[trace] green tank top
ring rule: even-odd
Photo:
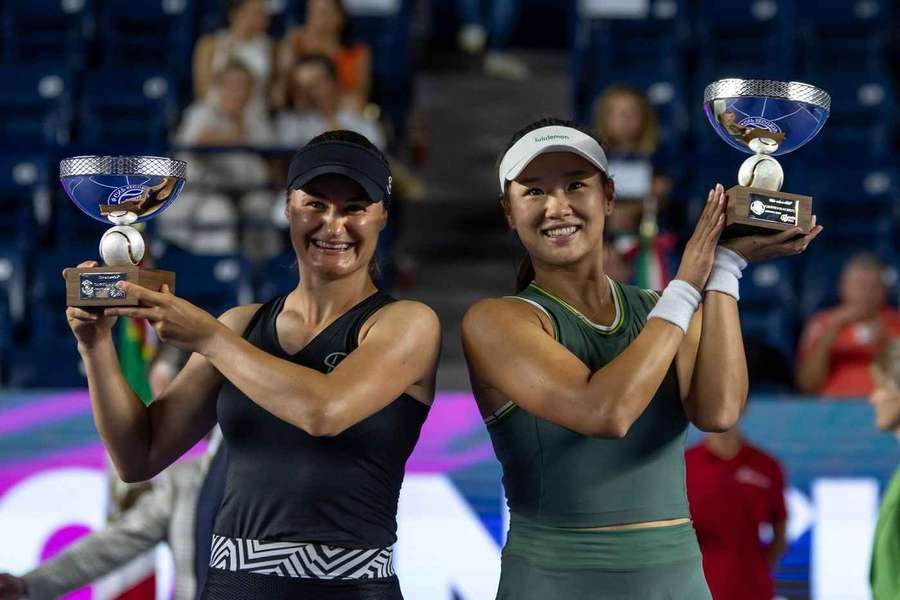
[[[688,422],[681,403],[674,361],[651,403],[622,439],[597,439],[585,436],[535,416],[510,402],[485,420],[495,451],[503,469],[503,482],[511,513],[547,526],[583,528],[689,517],[686,494],[683,451]],[[555,339],[595,372],[614,359],[637,337],[658,297],[657,293],[611,281],[617,317],[609,327],[595,324],[565,302],[532,283],[515,298],[528,302],[546,313],[553,325]]]

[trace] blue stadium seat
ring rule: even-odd
[[[46,319],[51,319],[59,325],[59,335],[53,338],[36,337],[30,339],[27,343],[17,345],[14,352],[9,353],[7,365],[6,385],[13,388],[85,388],[87,383],[82,362],[76,346],[76,342],[69,329],[65,319],[65,306],[45,315]]]
[[[572,94],[576,117],[583,122],[589,120],[592,103],[602,88],[611,81],[620,80],[643,86],[657,79],[677,87],[673,94],[665,93],[661,112],[665,113],[671,98],[683,99],[682,83],[683,57],[689,30],[686,14],[686,2],[680,1],[651,1],[638,12],[610,10],[608,4],[600,1],[579,3],[575,13],[572,55]],[[666,126],[672,126],[666,119],[669,115],[661,114],[661,122]],[[677,114],[675,128],[684,125]]]
[[[0,150],[39,150],[68,143],[70,136],[72,81],[68,67],[60,63],[39,63],[35,64],[22,64],[0,65],[0,80],[3,84],[0,88],[0,113],[3,117],[0,121]]]
[[[98,243],[89,244],[83,242],[61,244],[54,248],[43,249],[32,256],[31,265],[28,298],[29,305],[38,306],[64,307],[66,302],[65,293],[65,284],[61,274],[64,268],[77,266],[81,261],[90,260],[99,260]]]
[[[236,305],[251,302],[253,294],[249,266],[246,260],[239,255],[211,256],[194,255],[170,245],[164,251],[156,260],[157,268],[174,271],[176,275],[175,286],[175,293],[217,316]]]
[[[815,211],[825,228],[819,242],[830,247],[867,248],[875,252],[888,253],[893,251],[895,232],[894,225],[898,208],[897,198],[900,193],[900,175],[892,165],[880,165],[873,160],[863,165],[844,164],[840,168],[840,175],[836,178],[834,169],[822,169],[811,171],[812,183],[811,187]]]
[[[741,280],[740,307],[742,326],[745,336],[752,336],[779,350],[787,360],[793,357],[797,328],[797,315],[795,309],[797,302],[795,287],[794,273],[796,262],[783,259],[752,264],[747,267]]]
[[[27,267],[28,265],[26,252],[19,248],[5,243],[0,243],[0,302],[4,311],[3,318],[7,321],[5,325],[7,334],[11,333],[13,328],[20,326],[27,317],[28,305],[26,286]]]
[[[272,298],[289,292],[296,287],[298,280],[298,273],[296,263],[296,257],[293,250],[267,260],[259,274],[255,297],[257,301],[264,302]]]
[[[891,24],[891,5],[887,0],[845,0],[837,2],[821,2],[807,10],[798,10],[797,21],[801,33],[803,61],[808,72],[830,68],[874,68],[878,66],[888,42]]]
[[[832,97],[830,117],[817,137],[808,147],[821,155],[834,156],[838,148],[841,156],[870,156],[885,157],[889,154],[893,122],[897,114],[897,100],[893,84],[886,69],[871,71],[860,69],[824,69],[819,72],[810,74],[809,82],[827,91]]]
[[[101,62],[106,65],[117,66],[151,65],[157,68],[161,64],[183,76],[189,75],[191,62],[190,58],[193,46],[194,22],[193,3],[189,0],[142,0],[138,2],[127,0],[102,0],[99,12],[97,34]]]
[[[173,77],[167,72],[153,67],[103,67],[87,72],[84,77],[82,99],[79,109],[79,124],[81,128],[78,134],[80,142],[86,144],[164,144],[167,139],[169,126],[174,122],[177,115],[177,93]]]
[[[12,63],[59,60],[64,57],[70,67],[79,68],[86,63],[88,37],[93,27],[93,0],[6,0],[2,15],[2,30],[5,41],[5,60]]]
[[[367,0],[355,0],[346,4],[351,16],[351,28],[355,37],[369,46],[372,58],[372,76],[371,99],[380,106],[386,122],[390,125],[395,139],[401,139],[405,136],[407,119],[413,97],[412,39],[411,22],[411,0],[398,0],[394,2],[371,2]],[[395,10],[385,12],[378,9],[382,4]]]
[[[21,153],[11,154],[2,153],[0,157],[0,212],[4,217],[0,222],[0,238],[7,242],[13,241],[17,246],[24,248],[30,247],[41,235],[41,230],[48,226],[50,215],[50,194],[45,157],[41,155],[29,155]]]
[[[790,0],[753,0],[746,2],[722,2],[718,0],[697,0],[694,30],[699,71],[701,75],[700,90],[710,80],[726,77],[782,79],[790,76],[794,65],[794,3]]]

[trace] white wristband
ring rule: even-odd
[[[681,328],[686,334],[693,316],[700,304],[702,298],[700,292],[690,284],[685,281],[676,279],[670,282],[654,307],[648,315],[647,319],[658,318],[665,320]]]
[[[742,276],[742,270],[749,264],[739,254],[720,245],[716,250],[713,266],[704,291],[717,291],[731,296],[739,300],[739,280]]]

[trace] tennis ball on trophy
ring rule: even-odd
[[[765,189],[775,191],[780,191],[784,178],[784,172],[779,162],[767,154],[754,154],[741,164],[738,175],[739,185]]]
[[[123,225],[110,228],[102,236],[100,242],[100,253],[106,266],[128,266],[137,265],[144,256],[145,244],[143,238],[139,232],[132,227]]]

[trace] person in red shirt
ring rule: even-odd
[[[884,278],[884,265],[874,256],[867,254],[853,256],[846,264],[841,274],[839,289],[840,303],[835,307],[818,312],[809,319],[800,342],[796,378],[797,388],[803,393],[835,397],[850,396],[865,397],[874,390],[870,366],[880,351],[891,339],[900,337],[900,312],[887,306],[887,289]]]
[[[785,481],[782,469],[777,460],[746,442],[738,427],[726,432],[709,434],[702,443],[687,450],[685,455],[687,492],[694,526],[703,557],[704,572],[714,600],[771,600],[774,596],[773,568],[786,548],[786,527],[787,515],[784,498]],[[763,525],[771,525],[772,535],[768,543],[761,541],[760,530]]]

